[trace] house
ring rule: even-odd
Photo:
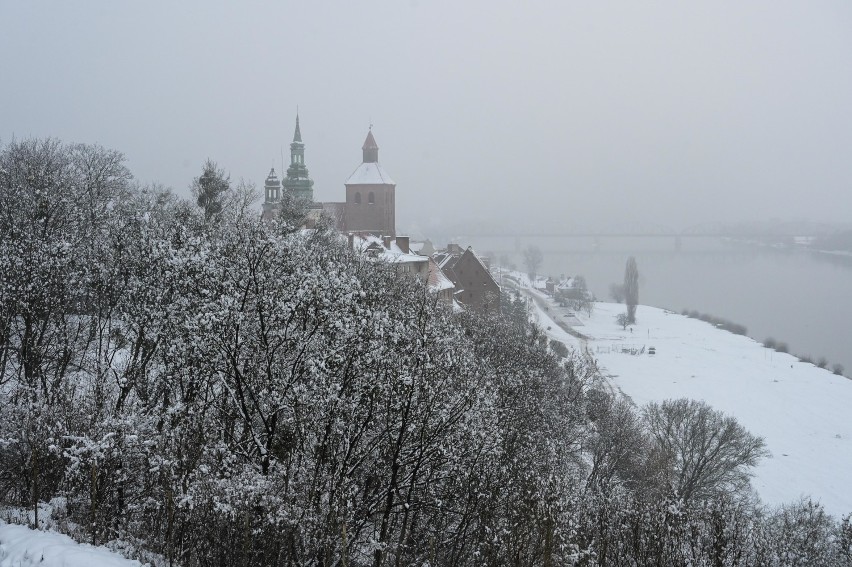
[[[392,265],[398,274],[405,274],[418,275],[425,280],[428,276],[429,258],[415,253],[409,248],[409,236],[399,236],[395,238],[390,236],[378,236],[368,233],[349,232],[347,237],[349,248],[357,253],[361,253],[370,258],[383,261]]]
[[[352,232],[347,235],[349,248],[357,253],[363,253],[366,257],[385,262],[393,266],[397,274],[413,276],[425,281],[427,289],[436,295],[439,300],[448,304],[453,304],[455,287],[452,281],[435,262],[433,258],[419,254],[411,249],[409,237],[400,235],[395,238],[388,236],[375,236],[369,233],[358,233]]]
[[[436,294],[439,300],[448,304],[452,304],[454,299],[455,290],[455,286],[452,281],[437,264],[432,257],[429,257],[429,262],[427,286],[430,291]]]
[[[489,271],[486,261],[477,255],[471,246],[462,251],[460,246],[451,243],[446,250],[437,252],[432,256],[435,262],[451,280],[455,287],[455,299],[460,303],[473,309],[487,311],[499,309],[501,293],[500,287]]]

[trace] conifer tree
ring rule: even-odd
[[[220,215],[224,207],[225,197],[230,188],[230,178],[214,161],[208,158],[204,166],[202,174],[193,180],[192,189],[198,205],[204,212],[205,220],[209,220]]]

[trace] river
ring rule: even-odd
[[[684,238],[678,251],[672,238],[606,239],[552,237],[520,241],[510,238],[471,239],[478,253],[492,253],[496,258],[505,257],[524,270],[522,249],[531,244],[539,247],[543,253],[543,264],[540,273],[554,276],[583,274],[592,292],[600,299],[609,300],[609,284],[622,282],[627,257],[636,257],[640,275],[639,302],[679,312],[688,309],[724,318],[747,327],[749,336],[761,342],[770,337],[788,344],[791,353],[813,359],[826,358],[830,367],[841,363],[847,375],[852,375],[852,330],[852,258],[831,256],[802,249],[785,249],[757,246],[714,238]]]

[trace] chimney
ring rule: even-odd
[[[385,248],[389,250],[391,245],[391,236],[383,236],[382,239]]]
[[[397,236],[396,239],[397,246],[399,247],[402,252],[407,254],[410,252],[409,243],[409,236]]]

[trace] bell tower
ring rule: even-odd
[[[350,176],[345,183],[346,190],[345,219],[346,230],[355,231],[362,231],[384,236],[395,236],[395,183],[378,162],[378,146],[370,128],[362,148],[362,163]]]
[[[291,194],[297,199],[313,202],[313,180],[310,179],[308,170],[305,165],[304,156],[304,144],[302,140],[298,113],[297,112],[295,130],[293,140],[290,146],[291,162],[287,170],[286,176],[282,183],[283,189]]]
[[[266,179],[264,185],[264,201],[262,207],[262,219],[271,219],[275,215],[275,211],[279,205],[281,194],[281,185],[273,167]]]

